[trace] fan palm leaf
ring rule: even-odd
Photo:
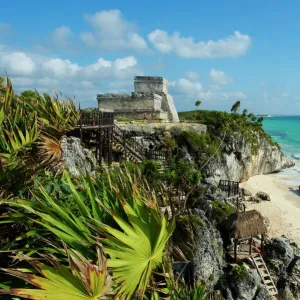
[[[113,270],[113,277],[122,285],[118,294],[126,299],[130,299],[135,292],[143,296],[148,285],[150,277],[153,271],[162,264],[163,253],[167,242],[175,227],[175,220],[168,221],[168,216],[160,214],[159,209],[154,201],[146,202],[142,200],[138,191],[134,189],[135,199],[135,210],[119,193],[119,198],[129,221],[123,219],[118,213],[106,209],[111,215],[119,226],[121,230],[113,228],[105,224],[99,224],[100,229],[104,232],[107,237],[104,248],[106,253],[110,255],[110,259],[108,259],[108,266]]]
[[[26,273],[18,270],[8,269],[1,269],[6,272],[27,282],[37,287],[37,289],[17,289],[0,290],[1,294],[9,294],[24,298],[39,300],[89,300],[112,299],[111,285],[112,285],[111,277],[108,275],[105,258],[99,246],[97,246],[97,264],[92,264],[77,252],[73,250],[68,250],[68,256],[69,268],[63,265],[56,259],[52,257],[45,257],[52,266],[43,263],[35,259],[24,257],[21,259],[28,261],[41,276],[35,275],[31,273]]]

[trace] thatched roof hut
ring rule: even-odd
[[[231,215],[222,223],[222,227],[225,232],[236,239],[249,237],[254,236],[261,234],[263,235],[267,233],[267,229],[264,223],[264,219],[259,212],[255,210],[250,210],[252,211],[247,211],[243,212],[235,213]]]

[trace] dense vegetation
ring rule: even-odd
[[[221,137],[210,133],[203,135],[190,131],[182,132],[177,141],[169,137],[165,139],[165,146],[171,154],[181,142],[190,146],[192,152],[198,152],[196,163],[189,162],[179,154],[169,158],[166,166],[154,161],[145,161],[139,165],[127,162],[115,167],[99,167],[94,176],[88,174],[74,177],[64,168],[61,145],[64,135],[74,127],[78,119],[74,103],[70,99],[60,100],[47,94],[41,95],[36,91],[25,91],[20,95],[15,94],[8,78],[5,84],[0,76],[0,251],[0,267],[4,270],[0,274],[0,286],[1,300],[12,295],[22,298],[60,300],[99,299],[187,299],[204,300],[207,293],[202,282],[185,283],[182,270],[179,274],[174,271],[174,260],[189,263],[193,251],[197,245],[196,232],[207,225],[199,216],[190,214],[190,210],[205,192],[199,186],[202,175],[197,164],[203,165],[212,155],[218,155]],[[248,139],[261,135],[268,138],[261,127],[262,120],[249,115],[244,111],[243,115],[236,114],[240,104],[234,105],[232,113],[198,111],[201,101],[197,101],[195,112],[185,114],[186,118],[212,125],[223,135],[229,135],[239,131]],[[212,200],[213,219],[218,223],[235,211],[231,205]],[[243,274],[243,270],[236,270],[238,275]],[[182,201],[181,194],[186,195]]]
[[[227,136],[236,136],[238,135],[243,136],[246,141],[251,145],[253,153],[256,153],[258,150],[258,138],[261,137],[266,139],[270,144],[280,148],[279,144],[273,141],[269,135],[263,130],[262,125],[263,121],[263,117],[256,117],[245,109],[242,114],[239,114],[235,111],[240,108],[234,105],[232,113],[228,113],[224,111],[215,111],[201,110],[184,112],[180,112],[179,116],[182,121],[191,121],[209,125],[214,126],[215,131],[221,135],[226,133]]]
[[[180,227],[179,213],[189,207],[189,195],[194,191],[201,176],[193,164],[177,157],[172,160],[168,169],[161,171],[161,167],[154,161],[145,162],[139,167],[128,162],[118,167],[100,168],[93,177],[86,175],[75,178],[64,169],[60,144],[64,134],[73,128],[78,118],[74,103],[68,99],[61,101],[46,94],[42,96],[35,91],[25,91],[20,96],[14,93],[10,80],[8,78],[5,87],[2,81],[0,91],[0,248],[0,267],[4,270],[0,274],[0,291],[2,300],[9,294],[22,298],[39,299],[148,299],[203,299],[205,295],[205,287],[198,281],[189,286],[184,283],[183,276],[173,274],[170,238],[174,232],[175,226]],[[185,203],[175,202],[173,195],[181,191],[187,194]],[[167,208],[163,214],[161,207],[171,207],[172,214]],[[168,141],[169,148],[174,147],[174,142]]]

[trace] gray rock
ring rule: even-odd
[[[242,195],[245,196],[252,196],[252,193],[246,189],[245,188],[241,188]]]
[[[257,300],[272,300],[274,299],[271,295],[270,297],[268,290],[263,286],[260,288],[258,288],[258,291],[254,299]]]
[[[207,130],[207,126],[202,124],[182,123],[178,124],[174,123],[145,123],[128,124],[120,123],[119,126],[121,128],[127,132],[129,132],[133,135],[137,136],[158,135],[162,135],[166,133],[167,132],[174,134],[179,134],[184,131],[195,131],[199,133],[205,134]]]
[[[271,201],[271,199],[269,195],[267,193],[260,191],[261,192],[257,192],[256,197],[260,198],[262,200],[267,201]]]
[[[268,264],[271,268],[275,272],[277,276],[280,275],[281,272],[286,271],[289,265],[293,259],[294,257],[294,253],[293,249],[290,245],[290,240],[284,237],[279,237],[281,238],[276,238],[270,241],[267,241],[264,249],[264,256]]]
[[[223,256],[223,242],[217,229],[213,228],[211,224],[205,216],[204,212],[198,209],[194,209],[192,214],[198,214],[205,224],[205,226],[199,226],[196,239],[197,239],[198,245],[195,250],[194,255],[192,259],[193,270],[195,279],[205,282],[206,286],[210,287],[215,285],[223,273],[223,269],[225,262]]]
[[[285,299],[291,300],[292,299],[300,299],[300,261],[299,250],[296,244],[291,241],[285,237],[280,237],[266,242],[265,249],[264,257],[273,279],[277,286],[280,295]]]
[[[217,170],[221,171],[220,177],[225,180],[231,180],[241,182],[245,181],[252,176],[262,174],[267,174],[277,172],[284,168],[287,168],[292,166],[291,160],[284,155],[277,147],[272,145],[264,138],[258,137],[259,145],[258,152],[255,154],[252,153],[250,143],[246,142],[241,134],[237,134],[231,137],[225,142],[221,156],[211,161],[207,166],[205,170],[209,177],[214,175]]]
[[[70,173],[75,176],[79,176],[80,174],[84,174],[87,172],[92,175],[94,170],[95,170],[97,165],[97,161],[93,153],[89,150],[85,148],[81,145],[80,139],[73,137],[64,137],[61,144],[64,161],[64,167],[69,170]]]
[[[247,276],[239,277],[234,276],[233,274],[227,278],[227,284],[228,284],[234,299],[237,300],[250,300],[255,299],[262,288],[261,283],[261,279],[258,273],[255,269],[250,269]],[[259,298],[262,299],[269,299],[267,298]]]
[[[253,202],[255,203],[259,203],[263,200],[261,198],[254,196],[250,196],[252,197],[249,197],[247,201]]]
[[[215,177],[207,177],[209,178],[204,178],[204,179],[203,181],[207,184],[215,186],[218,186],[219,182],[217,181],[216,181]]]

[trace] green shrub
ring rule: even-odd
[[[202,164],[206,162],[210,157],[216,153],[217,156],[220,156],[221,152],[222,151],[218,151],[219,146],[221,141],[216,137],[210,133],[200,134],[198,132],[194,131],[183,131],[179,137],[179,141],[184,144],[187,144],[189,148],[190,148],[192,152],[196,153],[198,159],[198,163]]]
[[[233,269],[232,271],[233,273],[234,278],[237,280],[241,280],[245,279],[249,277],[249,273],[246,266],[243,264],[239,264],[241,265],[236,265]]]
[[[213,215],[212,217],[218,222],[216,223],[220,223],[225,219],[232,214],[236,212],[236,209],[229,204],[225,202],[214,201],[212,202],[213,210]]]
[[[203,124],[209,125],[213,125],[217,131],[222,135],[222,133],[226,132],[227,136],[235,136],[237,133],[242,135],[248,144],[249,143],[251,146],[252,154],[257,154],[258,148],[258,137],[265,138],[271,145],[276,146],[279,150],[280,148],[279,144],[273,141],[271,137],[263,130],[262,125],[263,119],[261,118],[257,119],[253,114],[248,114],[248,116],[245,114],[229,113],[225,112],[201,110],[197,112],[197,121]],[[179,117],[188,120],[193,120],[194,116],[194,110],[189,112],[185,112],[179,113]]]

